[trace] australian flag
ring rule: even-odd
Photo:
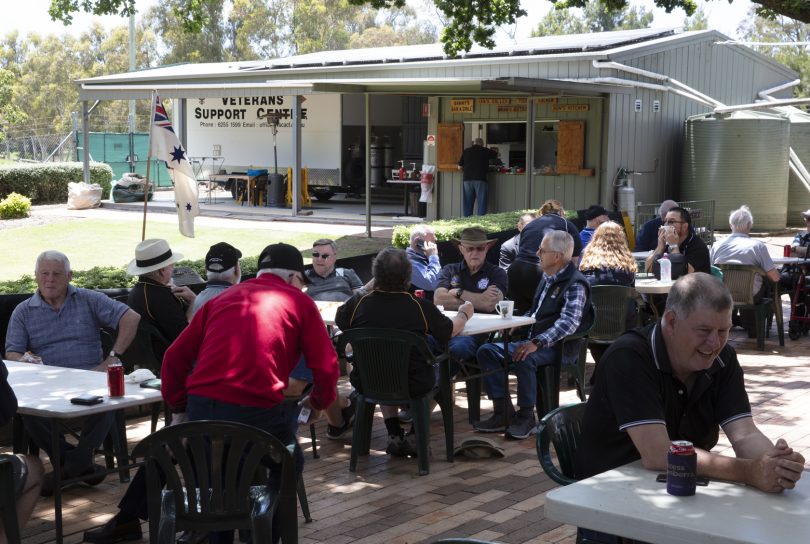
[[[175,189],[175,199],[179,222],[179,231],[185,236],[194,238],[194,217],[199,216],[198,195],[198,185],[186,152],[175,133],[165,110],[158,96],[155,97],[154,120],[151,128],[150,147],[150,156],[164,161],[167,167]]]

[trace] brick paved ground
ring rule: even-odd
[[[430,542],[446,536],[467,536],[507,543],[574,543],[574,529],[545,518],[543,511],[545,492],[556,485],[545,476],[537,461],[533,440],[507,441],[493,435],[506,449],[506,458],[474,461],[462,458],[451,464],[445,461],[441,421],[438,411],[433,415],[431,473],[419,478],[415,460],[392,459],[383,452],[386,442],[384,427],[379,417],[375,422],[371,456],[361,460],[356,475],[348,472],[349,442],[325,440],[325,423],[318,423],[320,460],[311,459],[308,440],[301,439],[308,457],[304,475],[314,522],[306,525],[299,518],[299,535],[301,543],[403,543]],[[766,343],[766,352],[758,352],[742,330],[734,329],[731,342],[739,350],[756,419],[769,437],[783,437],[810,459],[810,339],[804,338],[780,348],[774,336]],[[64,518],[67,543],[81,542],[81,531],[107,521],[115,512],[118,499],[125,488],[113,476],[95,489],[73,488],[66,492]],[[24,543],[29,544],[47,543],[54,540],[52,501],[41,499],[32,519],[24,531]],[[467,418],[464,393],[462,388],[457,395],[456,442],[472,434]],[[127,435],[133,443],[148,431],[148,423],[142,419],[131,421]],[[562,402],[576,401],[573,391],[564,387]],[[485,415],[490,406],[485,400],[481,405]],[[728,444],[721,441],[718,450],[728,449]]]

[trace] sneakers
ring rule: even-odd
[[[473,426],[476,431],[484,433],[491,433],[504,432],[506,429],[506,419],[503,413],[496,412],[487,419],[475,423]],[[514,409],[510,404],[509,408],[510,412],[510,421],[514,416]],[[498,400],[497,402],[502,402]]]
[[[339,426],[333,426],[327,423],[327,438],[335,440],[342,438],[352,427],[355,415],[355,401],[351,395],[349,398],[351,404],[340,411],[343,419],[343,425]]]
[[[506,436],[509,438],[518,439],[523,439],[527,438],[535,433],[536,422],[533,411],[521,412],[516,414],[506,432]]]
[[[407,457],[409,454],[409,447],[403,434],[398,435],[389,435],[389,442],[386,449],[386,453],[395,457]]]

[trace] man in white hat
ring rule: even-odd
[[[188,287],[175,286],[172,281],[174,263],[182,259],[183,255],[172,251],[167,241],[162,239],[147,239],[138,244],[135,251],[135,257],[127,267],[127,274],[139,276],[138,282],[130,291],[127,302],[130,307],[155,326],[170,344],[185,329],[192,314],[193,306],[196,296]],[[163,354],[168,346],[153,345],[158,362],[162,360]]]
[[[128,347],[135,335],[140,316],[125,305],[99,292],[73,287],[70,283],[72,273],[67,255],[50,249],[37,257],[35,272],[37,290],[32,297],[19,304],[13,311],[6,334],[5,359],[17,361],[39,362],[49,365],[87,370],[103,371]],[[113,421],[113,412],[85,418],[80,439],[75,447],[61,438],[60,448],[64,479],[93,474],[103,469],[93,463],[94,450],[100,446],[106,436]],[[24,416],[23,421],[30,436],[37,445],[51,457],[51,422],[44,418]],[[117,336],[110,354],[103,353],[100,334],[102,326],[117,330]],[[46,475],[42,493],[47,495],[53,492],[53,474]],[[105,479],[103,474],[85,481],[93,486]]]

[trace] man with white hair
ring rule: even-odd
[[[659,230],[663,223],[667,213],[673,208],[677,207],[678,203],[672,200],[665,200],[660,205],[658,211],[658,215],[644,224],[639,231],[637,237],[635,247],[635,251],[646,251],[653,250],[657,247]]]
[[[238,249],[225,242],[220,242],[210,247],[205,259],[206,274],[208,281],[205,289],[196,296],[192,310],[192,316],[207,302],[231,286],[239,283],[241,278],[241,269],[239,260],[243,254]]]
[[[736,264],[757,266],[761,268],[771,282],[778,282],[780,277],[765,245],[762,241],[751,238],[750,234],[753,224],[753,217],[748,206],[743,205],[738,209],[732,211],[729,217],[729,224],[733,233],[721,242],[714,244],[710,252],[712,264]],[[740,310],[740,324],[749,331],[749,336],[756,337],[755,322],[755,315],[753,310]],[[769,294],[770,290],[768,282],[764,282],[762,277],[758,275],[754,279],[753,290],[754,300],[758,301]]]
[[[72,273],[68,257],[61,252],[50,250],[39,254],[35,268],[37,290],[32,297],[19,304],[13,311],[6,336],[5,358],[13,361],[40,362],[47,365],[103,372],[130,344],[136,333],[140,315],[123,304],[99,292],[78,288],[70,284]],[[101,445],[113,422],[113,412],[85,417],[80,440],[76,446],[68,443],[60,436],[60,458],[63,466],[62,479],[93,475],[104,470],[93,462],[95,448]],[[52,458],[51,437],[51,424],[49,419],[25,415],[22,420],[32,440]],[[111,352],[103,353],[100,331],[103,327],[117,329],[117,336]],[[41,494],[48,495],[53,492],[53,473],[48,473]],[[96,485],[105,479],[102,472],[85,481],[91,485]]]
[[[524,342],[511,343],[508,347],[511,358],[515,365],[518,393],[518,410],[507,429],[505,423],[513,410],[509,393],[505,388],[503,375],[494,371],[503,367],[504,355],[503,346],[495,343],[486,343],[478,349],[476,357],[483,371],[493,371],[483,378],[485,388],[494,405],[494,413],[489,419],[476,423],[473,428],[480,432],[502,432],[505,428],[507,436],[517,439],[524,439],[533,434],[536,423],[534,414],[537,392],[536,370],[540,366],[554,364],[556,345],[565,337],[577,331],[582,325],[585,312],[589,305],[590,286],[588,281],[571,261],[574,248],[574,240],[568,232],[553,230],[545,235],[537,252],[543,273],[529,314],[537,320],[530,330],[529,339]],[[568,360],[577,355],[579,350],[579,342],[569,342],[564,348],[563,359]]]
[[[486,215],[488,202],[487,198],[488,190],[487,177],[490,161],[498,159],[498,152],[485,146],[482,138],[475,138],[472,145],[464,150],[458,162],[458,168],[463,171],[463,216],[468,217],[473,215],[473,204],[477,201],[477,215]]]
[[[412,266],[411,288],[424,290],[428,299],[433,301],[433,293],[438,286],[441,267],[436,241],[435,232],[432,228],[426,225],[417,225],[411,229],[410,244],[406,250],[406,254]]]

